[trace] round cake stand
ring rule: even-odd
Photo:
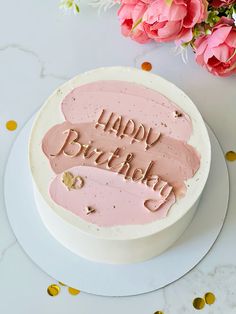
[[[5,173],[5,201],[8,217],[12,228],[21,246],[32,260],[43,270],[54,278],[82,291],[98,295],[109,296],[125,296],[136,295],[149,292],[163,287],[182,277],[201,261],[211,248],[216,240],[223,226],[228,206],[229,190],[229,182],[227,169],[223,153],[213,132],[208,127],[212,148],[212,163],[209,178],[196,214],[186,231],[170,249],[161,255],[145,262],[126,265],[114,265],[92,262],[74,254],[59,243],[49,232],[43,224],[36,208],[33,193],[33,187],[28,164],[28,140],[33,117],[20,132],[12,148]]]

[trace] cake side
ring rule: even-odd
[[[165,228],[158,232],[142,237],[138,236],[135,238],[122,238],[118,229],[116,239],[112,239],[108,237],[104,238],[90,234],[66,221],[53,210],[52,210],[39,193],[37,189],[35,189],[35,198],[39,213],[45,226],[55,239],[68,249],[74,253],[92,261],[113,264],[123,264],[141,262],[159,255],[168,249],[179,237],[190,223],[197,208],[199,200],[195,202],[185,215],[181,217],[178,221],[167,228]]]

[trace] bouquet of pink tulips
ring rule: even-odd
[[[196,56],[196,62],[213,74],[219,76],[229,76],[236,73],[236,0],[213,0],[209,1],[203,0],[121,0],[118,12],[122,34],[142,44],[153,40],[157,42],[165,42],[174,41],[176,45],[184,47],[191,46]]]

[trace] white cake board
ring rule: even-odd
[[[201,261],[211,248],[218,236],[224,223],[228,205],[229,191],[229,181],[227,168],[221,148],[213,132],[208,127],[212,148],[212,164],[209,178],[196,214],[191,224],[174,246],[160,256],[141,263],[126,265],[112,265],[92,262],[78,256],[68,250],[53,238],[43,224],[37,211],[33,196],[33,188],[28,165],[28,139],[33,119],[31,119],[20,132],[11,150],[5,174],[5,201],[10,224],[21,246],[32,260],[43,270],[54,278],[82,291],[98,295],[109,296],[126,296],[142,294],[164,287],[182,277]]]

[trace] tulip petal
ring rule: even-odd
[[[212,52],[216,58],[222,62],[227,62],[228,60],[233,54],[235,50],[234,48],[230,48],[227,44],[222,44],[218,46],[211,49]]]

